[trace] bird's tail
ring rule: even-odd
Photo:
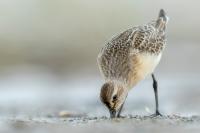
[[[169,19],[164,10],[162,8],[159,13],[158,20],[157,18],[156,24],[156,28],[158,28],[160,30],[165,30],[167,23]]]

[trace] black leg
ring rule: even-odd
[[[155,96],[156,110],[155,114],[152,116],[158,116],[158,115],[162,116],[159,111],[159,107],[158,98],[158,92],[157,88],[158,88],[157,82],[155,78],[154,74],[152,74],[153,84],[154,92]]]

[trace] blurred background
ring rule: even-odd
[[[191,115],[200,114],[200,108],[199,104],[200,98],[200,68],[200,64],[199,60],[200,56],[200,32],[199,28],[200,18],[198,14],[200,10],[199,6],[200,0],[117,0],[55,0],[0,0],[0,112],[1,116],[44,116],[54,114],[64,110],[86,114],[90,116],[99,116],[108,115],[107,109],[100,103],[99,96],[100,88],[103,83],[103,79],[100,75],[96,60],[97,54],[107,41],[114,35],[134,26],[144,24],[157,18],[158,12],[161,8],[165,9],[170,19],[167,29],[167,45],[161,61],[155,72],[159,85],[159,89],[160,109],[163,114],[178,114]],[[152,86],[152,79],[149,77],[138,84],[129,94],[125,107],[124,114],[150,114],[154,112],[154,96]]]

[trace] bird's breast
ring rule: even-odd
[[[153,73],[153,72],[155,68],[158,64],[160,60],[162,55],[160,54],[157,55],[145,53],[141,53],[132,58],[131,67],[132,65],[132,72],[130,79],[131,79],[130,83],[130,87],[132,87],[138,83],[138,82],[142,80],[147,76],[152,73]]]
[[[140,55],[139,55],[138,59],[140,63],[138,70],[138,74],[142,77],[144,78],[149,74],[153,72],[155,68],[158,64],[161,58],[161,54],[157,55],[142,54]]]

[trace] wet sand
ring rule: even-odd
[[[150,118],[145,116],[153,113],[155,108],[155,104],[152,86],[152,79],[149,77],[140,83],[132,90],[130,92],[127,98],[122,115],[125,115],[125,118],[117,119],[112,120],[108,118],[108,111],[102,104],[99,99],[99,91],[103,81],[97,69],[91,69],[91,68],[78,71],[72,75],[68,74],[60,76],[55,74],[48,70],[44,70],[37,67],[22,67],[11,70],[5,71],[0,75],[0,133],[42,133],[73,132],[80,133],[84,132],[99,133],[108,133],[112,132],[117,133],[124,132],[149,133],[178,133],[199,133],[200,129],[200,108],[199,104],[200,98],[200,81],[199,83],[200,75],[200,64],[198,61],[200,45],[194,45],[190,47],[186,44],[180,44],[168,48],[163,56],[163,59],[155,73],[157,77],[159,85],[159,97],[160,111],[165,117]],[[65,114],[64,110],[71,112],[75,112],[75,114]],[[178,52],[180,45],[183,47],[182,52]]]
[[[80,132],[103,133],[101,132],[107,133],[112,132],[116,133],[125,132],[134,132],[145,133],[149,132],[160,133],[158,132],[167,133],[175,133],[179,132],[184,133],[195,133],[199,132],[200,128],[199,126],[200,122],[200,116],[193,116],[187,117],[175,115],[167,116],[162,116],[152,118],[148,116],[140,116],[136,115],[136,116],[129,115],[124,118],[120,118],[112,119],[105,117],[79,117],[73,118],[75,117],[65,118],[52,117],[18,118],[12,118],[1,120],[0,125],[0,132],[8,132],[23,133],[28,132],[33,133],[37,132],[37,133],[41,132],[45,133],[46,132],[50,133],[59,132],[63,133],[66,132],[71,132],[82,133]]]

